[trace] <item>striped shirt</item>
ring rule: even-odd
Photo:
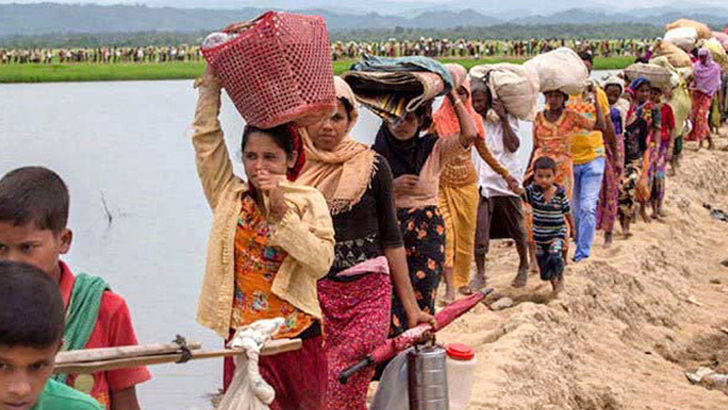
[[[556,184],[556,192],[547,204],[543,190],[539,185],[532,184],[525,188],[525,201],[531,205],[533,217],[533,228],[534,242],[538,244],[549,244],[555,239],[559,239],[566,240],[567,230],[564,215],[571,212],[568,196],[563,188]]]

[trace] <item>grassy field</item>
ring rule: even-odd
[[[34,64],[22,65],[13,64],[5,65],[0,65],[0,83],[31,83],[54,82],[97,81],[165,80],[174,79],[191,79],[201,75],[205,68],[205,62],[177,62],[166,64],[162,63],[158,64],[61,64],[39,65]],[[634,57],[613,57],[609,58],[596,58],[594,70],[613,70],[625,68],[634,61]],[[475,65],[505,62],[522,63],[527,59],[511,58],[496,58],[472,59],[442,59],[441,61],[458,63],[469,69]],[[349,69],[354,61],[335,61],[334,70],[337,75]]]

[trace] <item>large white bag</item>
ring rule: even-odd
[[[695,29],[698,35],[699,39],[707,39],[711,38],[711,32],[710,28],[706,25],[702,23],[693,20],[685,19],[679,19],[665,26],[667,31],[678,28],[686,27],[690,27]]]
[[[680,27],[668,31],[664,36],[663,40],[678,47],[687,52],[690,52],[695,46],[699,37],[697,30],[692,27]]]
[[[577,95],[583,92],[588,85],[589,74],[586,66],[578,55],[573,50],[563,47],[535,57],[524,64],[524,67],[532,70],[538,74],[539,78],[539,87],[541,92],[556,91],[558,90],[570,95]]]
[[[481,65],[474,67],[470,70],[470,76],[476,79],[485,80],[493,96],[502,102],[507,112],[524,121],[533,121],[536,115],[539,90],[539,76],[534,72],[520,65],[503,63],[490,65]]]

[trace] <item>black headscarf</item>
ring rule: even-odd
[[[430,156],[438,138],[435,134],[428,134],[420,137],[418,130],[418,135],[406,141],[401,141],[394,137],[385,123],[383,122],[378,132],[372,149],[387,159],[395,179],[402,175],[418,175]]]

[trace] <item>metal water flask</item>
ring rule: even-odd
[[[408,353],[407,357],[408,387],[410,410],[449,410],[446,364],[446,351],[442,347],[436,345],[432,346],[417,347]]]

